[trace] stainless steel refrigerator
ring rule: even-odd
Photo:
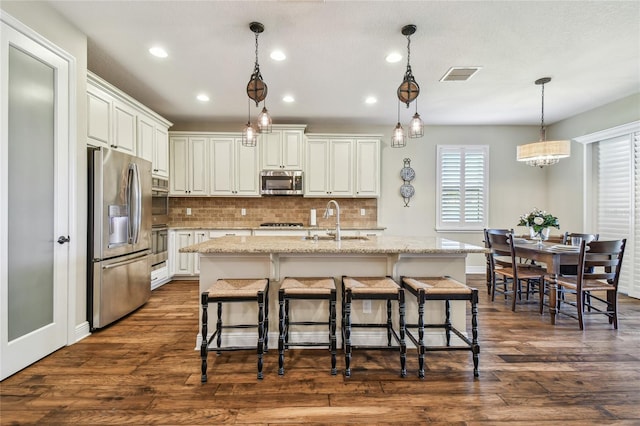
[[[150,266],[152,215],[151,165],[149,161],[106,148],[89,148],[88,155],[89,176],[88,261],[87,315],[91,330],[101,328],[128,314],[144,304],[150,298]]]

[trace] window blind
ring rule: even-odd
[[[437,176],[438,186],[436,203],[437,207],[437,230],[481,230],[486,227],[488,199],[488,146],[461,146],[441,145],[436,148],[438,153]]]
[[[634,189],[634,160],[634,148],[631,134],[598,142],[597,147],[598,199],[596,217],[596,225],[601,240],[627,238],[627,244],[619,286],[620,290],[625,293],[629,293],[633,271],[634,257],[633,241],[634,231]]]
[[[633,253],[632,262],[633,268],[631,274],[631,279],[630,283],[634,283],[629,290],[628,294],[635,297],[640,298],[640,284],[637,283],[640,281],[640,131],[633,134],[635,168],[634,166],[635,180],[635,202],[634,225]],[[625,261],[623,259],[623,266]]]

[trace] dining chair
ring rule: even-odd
[[[504,266],[511,267],[511,262],[505,259],[496,259],[494,268],[491,264],[492,255],[490,252],[486,254],[486,282],[488,295],[492,295],[492,289],[496,282],[496,273],[495,269],[500,270]],[[488,235],[489,233],[501,235],[513,234],[513,229],[484,228],[484,238],[485,248],[491,249],[490,241]],[[506,279],[503,275],[503,284]]]
[[[599,239],[599,234],[579,233],[567,232],[564,233],[562,243],[563,245],[571,244],[571,237],[578,237],[587,242],[596,241]],[[577,265],[560,265],[560,275],[577,275]]]
[[[522,287],[521,282],[526,280],[526,294],[527,298],[537,290],[541,293],[544,286],[544,282],[545,270],[536,265],[519,263],[516,257],[514,245],[513,234],[509,233],[503,234],[487,232],[487,236],[491,249],[491,265],[492,271],[511,279],[512,288],[509,290],[506,281],[503,290],[499,292],[504,293],[505,299],[510,295],[512,296],[512,311],[516,311],[516,299],[522,299]],[[497,282],[492,288],[491,300],[494,301],[497,287]],[[505,262],[505,258],[510,263],[508,266]],[[496,269],[497,264],[502,267]]]
[[[618,327],[617,291],[624,252],[626,244],[626,238],[621,240],[581,242],[577,276],[560,276],[557,280],[558,289],[566,293],[575,293],[575,303],[563,297],[558,297],[558,314],[563,314],[578,319],[580,330],[584,329],[584,315],[591,314],[602,314],[607,316],[614,329]],[[562,305],[571,305],[576,307],[577,315],[561,310]]]

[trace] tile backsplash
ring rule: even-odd
[[[335,223],[334,217],[323,219],[324,210],[329,199],[321,198],[307,198],[295,196],[278,196],[275,197],[237,198],[199,197],[169,197],[169,216],[170,226],[179,227],[189,226],[200,227],[256,227],[265,222],[301,222],[305,227],[310,225],[310,209],[316,209],[317,225],[321,227],[332,227]],[[342,227],[354,226],[359,227],[377,227],[377,198],[346,198],[336,200],[340,206]],[[187,216],[187,209],[191,209],[191,214]],[[245,209],[246,215],[241,215],[242,209]],[[365,214],[361,215],[362,208]]]

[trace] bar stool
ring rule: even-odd
[[[284,351],[292,346],[315,347],[326,347],[330,350],[331,358],[331,374],[336,375],[336,302],[336,287],[334,278],[299,278],[287,277],[282,281],[279,291],[279,367],[278,374],[284,376]],[[328,318],[326,322],[316,321],[290,321],[289,306],[291,300],[327,300],[329,304]],[[290,326],[316,326],[326,325],[329,331],[328,342],[311,341],[299,342],[289,342]]]
[[[400,348],[400,377],[406,377],[406,355],[405,332],[405,309],[404,290],[390,277],[356,277],[342,276],[342,344],[345,354],[345,377],[351,377],[351,358],[353,349],[375,349],[379,350]],[[353,300],[386,300],[387,314],[387,323],[351,323],[351,305]],[[352,345],[351,338],[351,328],[384,328],[387,332],[387,346],[361,345]],[[397,301],[399,314],[397,331],[393,328],[392,319],[392,301]],[[396,345],[392,345],[392,339],[396,341]]]
[[[208,351],[214,349],[219,354],[224,351],[257,350],[257,378],[262,380],[263,355],[268,349],[268,307],[269,279],[218,279],[209,289],[201,294],[202,318],[202,331],[201,356],[202,360],[201,371],[201,382],[205,383],[207,379],[207,359]],[[247,302],[256,300],[258,309],[257,324],[243,324],[223,325],[222,318],[222,309],[223,303],[240,302]],[[249,328],[257,328],[258,336],[256,345],[246,346],[233,346],[221,347],[223,329],[246,329]],[[217,303],[217,318],[216,329],[210,338],[207,338],[208,330],[208,307],[209,303]],[[210,348],[211,343],[216,338],[216,348]]]
[[[417,346],[418,352],[419,369],[418,376],[424,379],[424,363],[425,351],[470,350],[472,354],[474,369],[474,378],[479,376],[478,369],[480,348],[478,342],[477,315],[478,290],[448,277],[437,277],[421,278],[401,277],[401,283],[403,288],[407,290],[417,298],[418,308],[418,324],[406,324],[406,333],[410,340]],[[450,324],[450,300],[465,300],[470,302],[471,308],[472,340]],[[424,309],[425,301],[436,300],[445,301],[445,321],[441,324],[424,324]],[[446,346],[429,346],[424,343],[424,328],[440,328],[445,330]],[[466,344],[457,346],[451,346],[451,331]],[[409,330],[418,328],[418,338]]]

